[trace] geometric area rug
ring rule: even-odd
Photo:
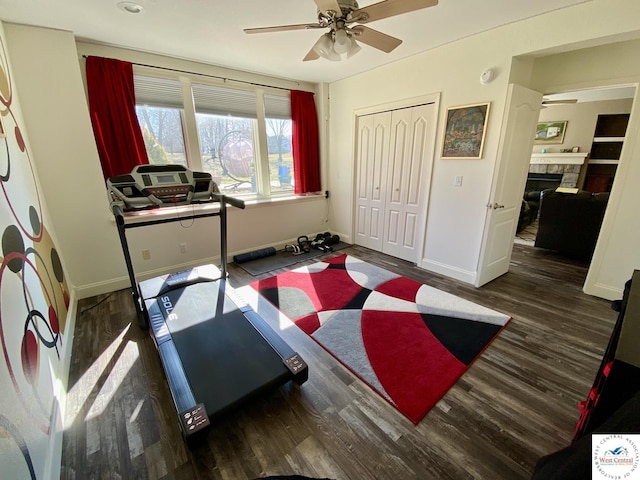
[[[251,287],[270,302],[327,351],[415,424],[437,403],[508,323],[509,316],[391,272],[348,255],[345,254],[251,283]]]

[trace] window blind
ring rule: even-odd
[[[146,105],[162,107],[178,108],[183,109],[183,100],[181,83],[177,80],[136,75],[134,77],[134,87],[136,102],[139,105]]]
[[[286,119],[291,119],[291,104],[289,95],[284,96],[280,95],[264,94],[265,118]]]
[[[205,113],[219,115],[228,115],[246,118],[256,118],[256,92],[217,86],[198,84],[193,84],[192,87],[195,109],[197,113]]]

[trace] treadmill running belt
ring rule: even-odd
[[[231,299],[220,290],[218,281],[198,283],[170,291],[160,297],[146,302],[158,301],[197,402],[203,403],[209,416],[213,416],[242,399],[269,387],[286,382],[290,374],[282,359],[256,330]]]

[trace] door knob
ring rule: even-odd
[[[498,209],[505,208],[505,206],[497,203],[491,204],[490,202],[488,205],[487,203],[487,208],[494,209]]]

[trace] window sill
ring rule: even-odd
[[[149,209],[146,209],[124,212],[124,216],[127,224],[132,224],[167,218],[183,217],[187,219],[194,214],[203,214],[219,212],[219,204],[216,202],[196,204],[170,207],[172,206]],[[255,198],[245,200],[245,209],[250,209],[293,204],[301,202],[317,201],[325,199],[325,195],[321,193],[302,196],[287,195],[267,198]],[[229,207],[230,211],[236,209],[233,207]]]

